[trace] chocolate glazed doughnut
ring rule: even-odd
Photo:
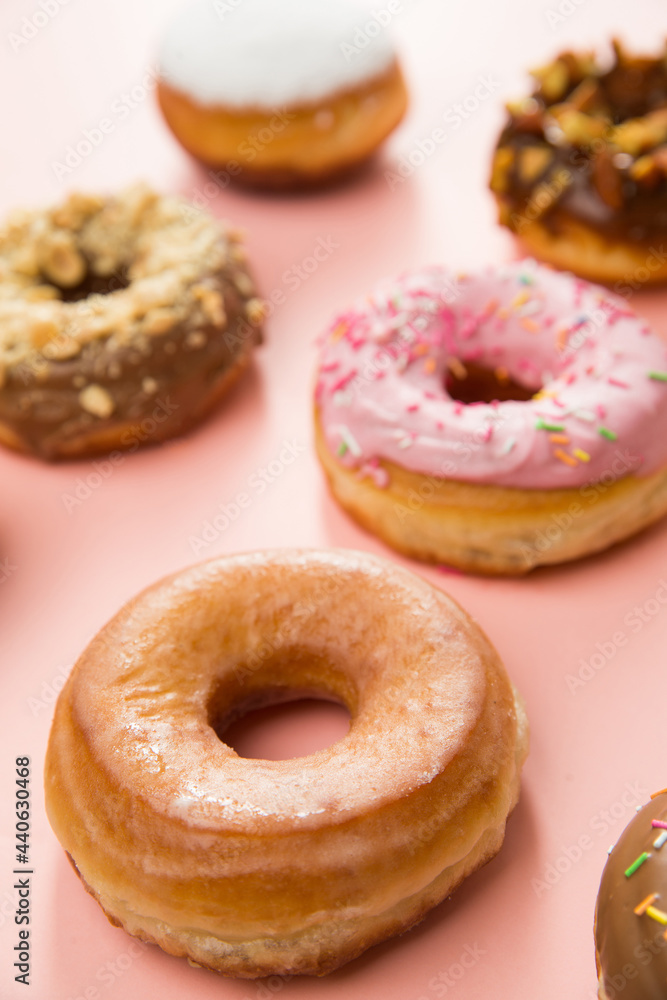
[[[518,235],[530,251],[543,260],[591,279],[617,283],[614,289],[623,294],[643,284],[667,281],[667,259],[660,250],[667,227],[667,64],[664,57],[629,56],[616,40],[611,65],[603,65],[590,53],[563,52],[554,62],[533,72],[538,84],[529,97],[508,105],[510,116],[496,147],[491,183],[498,204],[500,221]]]
[[[82,457],[116,449],[135,449],[141,441],[158,442],[187,430],[210,410],[246,367],[258,338],[263,312],[246,265],[239,235],[180,199],[159,196],[140,184],[115,197],[103,198],[74,194],[61,206],[46,212],[16,212],[0,235],[0,443],[48,460]]]
[[[595,926],[596,958],[599,977],[599,1000],[663,1000],[667,993],[667,824],[667,791],[662,791],[654,796],[631,821],[612,850],[602,876],[596,907]]]

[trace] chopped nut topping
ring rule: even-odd
[[[143,332],[149,336],[157,336],[165,334],[174,326],[177,321],[177,317],[166,308],[157,308],[148,313],[142,325]]]
[[[75,245],[72,235],[63,231],[57,231],[48,235],[41,244],[37,245],[37,259],[41,270],[45,277],[53,283],[56,287],[64,289],[75,287],[83,281],[87,270],[85,261]]]
[[[258,325],[263,321],[266,315],[266,308],[263,302],[257,298],[253,298],[248,301],[246,305],[246,314],[251,323]]]
[[[251,297],[254,293],[254,285],[249,276],[243,272],[238,272],[234,278],[234,283],[238,291],[245,297]]]
[[[503,193],[508,189],[509,173],[515,158],[513,149],[507,147],[499,147],[494,156],[490,186],[493,191],[499,193]]]
[[[541,82],[541,93],[549,103],[559,100],[566,92],[570,84],[570,74],[567,66],[564,61],[559,59],[545,67],[541,67],[533,71],[533,75]]]
[[[527,146],[520,149],[518,165],[519,175],[522,181],[529,183],[541,176],[553,161],[554,155],[552,151],[546,146]]]
[[[602,137],[607,133],[609,126],[605,120],[591,116],[575,110],[567,104],[551,107],[551,113],[569,143],[576,146],[586,146],[591,144],[594,140]]]
[[[114,401],[108,391],[98,385],[93,384],[88,386],[79,393],[79,402],[82,408],[87,412],[102,419],[109,418],[114,411],[115,407]]]
[[[220,293],[210,288],[203,285],[198,285],[193,288],[194,295],[201,303],[206,318],[213,324],[220,327],[225,321],[225,312],[222,297]],[[234,280],[238,282],[239,276],[237,275]]]
[[[186,338],[186,342],[188,346],[194,349],[198,349],[202,347],[206,344],[206,337],[202,331],[191,331]]]
[[[636,156],[661,144],[667,140],[667,109],[662,109],[640,118],[627,120],[613,129],[612,140],[617,147],[623,152]]]
[[[175,196],[160,197],[143,185],[137,185],[110,199],[72,193],[64,204],[47,211],[16,211],[0,232],[0,363],[7,368],[26,362],[36,371],[38,358],[59,361],[77,356],[85,344],[107,341],[112,351],[129,345],[149,354],[152,348],[145,338],[166,337],[177,327],[185,336],[211,324],[223,329],[227,321],[221,278],[226,275],[244,300],[250,299],[252,314],[259,316],[260,304],[245,268],[240,231],[227,232],[221,223],[202,212],[189,212],[187,204]],[[66,301],[65,290],[89,283],[96,288],[109,278],[109,294],[92,293],[76,301]]]

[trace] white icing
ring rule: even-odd
[[[287,105],[315,102],[335,93],[358,85],[386,71],[396,56],[387,23],[382,25],[366,0],[195,0],[179,12],[169,25],[163,40],[159,58],[161,75],[166,82],[204,104],[221,104],[234,107],[258,107],[274,109]],[[394,19],[387,13],[382,21]]]

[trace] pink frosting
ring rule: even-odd
[[[628,474],[647,475],[667,465],[667,346],[619,297],[570,275],[558,273],[529,260],[465,276],[437,267],[404,274],[398,281],[381,285],[363,304],[337,317],[323,341],[315,395],[327,446],[342,464],[372,477],[378,486],[388,486],[388,475],[378,462],[383,458],[412,471],[434,477],[528,489],[571,488],[597,482],[609,482]],[[531,400],[464,404],[451,398],[444,385],[452,359],[504,370],[510,378],[537,393]]]

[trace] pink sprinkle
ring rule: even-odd
[[[531,370],[536,372],[540,372],[537,366],[530,358],[523,358],[519,359],[518,366],[523,370]]]
[[[328,362],[320,366],[320,370],[325,373],[333,371],[337,369],[340,365],[339,361],[335,360],[335,361]]]
[[[601,404],[597,404],[595,409],[598,416],[601,420],[605,419],[607,414],[605,407]]]
[[[412,404],[406,407],[407,412],[414,412],[418,410],[419,410],[419,404]]]
[[[439,431],[444,431],[444,423],[441,421],[436,421],[436,426]]]
[[[587,287],[587,283],[586,283],[580,279],[575,279],[575,305],[580,306],[583,294]]]
[[[554,324],[555,320],[554,316],[549,315],[542,318],[542,322],[543,326],[548,328]]]
[[[552,398],[551,400],[553,404],[561,408],[566,408],[566,404],[564,403],[560,400],[556,398]]]
[[[487,443],[491,438],[493,434],[493,426],[489,423],[484,429],[482,436],[482,440]]]
[[[359,470],[358,474],[358,478],[369,477],[374,483],[377,488],[384,489],[389,486],[390,478],[388,472],[377,464],[377,459],[374,463],[371,459],[365,463]]]
[[[574,383],[577,379],[577,375],[573,372],[570,372],[567,376],[565,380],[566,384],[570,385]]]
[[[608,377],[608,383],[612,385],[620,388],[629,389],[629,384],[613,377]]]
[[[456,402],[454,407],[454,411],[455,415],[459,415],[463,412],[465,408],[463,403],[459,402]]]
[[[652,827],[656,828],[667,829],[667,822],[666,822],[659,820],[653,819],[652,822]]]
[[[462,361],[473,361],[478,360],[483,357],[484,351],[482,347],[475,347],[464,352],[462,356]]]
[[[462,324],[459,331],[459,335],[462,340],[468,339],[474,335],[477,330],[478,322],[475,317],[471,317]]]
[[[351,381],[357,374],[357,369],[353,369],[346,375],[337,380],[331,388],[331,392],[334,393],[344,388],[350,380]]]

